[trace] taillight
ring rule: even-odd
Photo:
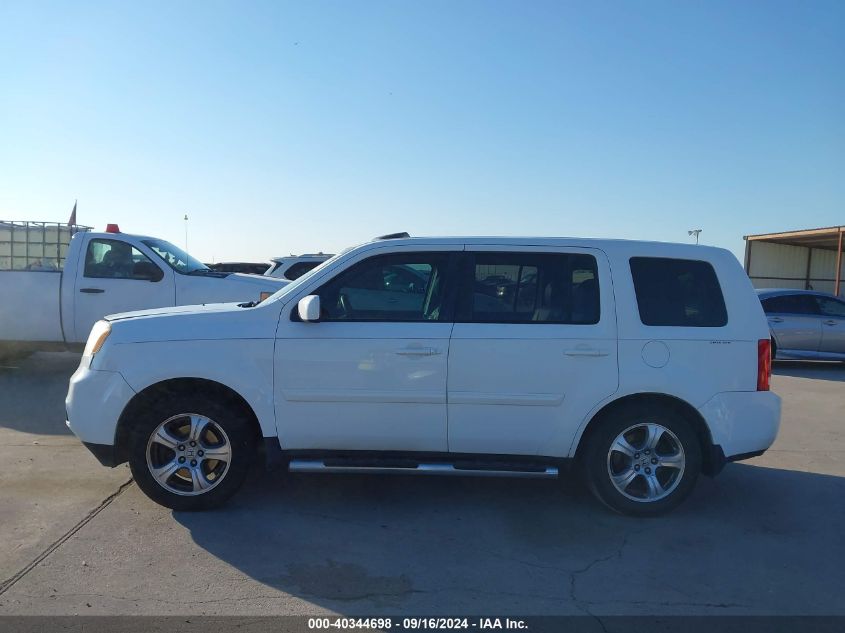
[[[758,341],[758,358],[757,391],[768,391],[770,388],[770,382],[772,365],[771,360],[771,343],[770,339],[762,339]]]

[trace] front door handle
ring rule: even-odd
[[[104,293],[105,291],[104,289],[96,288],[81,288],[80,291],[82,293],[88,293],[93,294],[100,293]]]
[[[601,357],[608,356],[609,352],[604,350],[594,349],[574,349],[570,350],[567,350],[563,353],[567,356],[576,357]]]
[[[774,323],[781,323],[783,322],[783,318],[779,317],[769,317],[769,322]]]
[[[405,356],[430,356],[442,354],[441,350],[429,347],[409,347],[407,348],[402,348],[394,352],[398,355]]]
[[[830,326],[834,326],[838,324],[839,323],[835,320],[831,320],[833,319],[824,321],[824,324]]]

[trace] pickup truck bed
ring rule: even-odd
[[[2,301],[0,301],[0,340],[5,341],[32,342],[39,341],[43,342],[64,340],[61,324],[60,295],[62,273],[56,272],[0,271],[0,288],[2,288]]]

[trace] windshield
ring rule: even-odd
[[[164,240],[156,239],[146,239],[141,241],[151,249],[172,268],[180,273],[187,274],[200,270],[211,270],[206,266],[178,247]]]

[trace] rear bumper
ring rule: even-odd
[[[123,410],[135,393],[125,380],[122,375],[116,372],[93,370],[81,365],[70,379],[69,389],[65,403],[67,412],[67,426],[95,455],[104,464],[102,457],[107,453],[106,449],[101,447],[113,447],[118,420]]]
[[[770,391],[760,392],[725,392],[716,395],[699,409],[710,430],[714,448],[720,448],[724,461],[737,461],[761,454],[773,444],[779,430],[781,411],[781,398]]]

